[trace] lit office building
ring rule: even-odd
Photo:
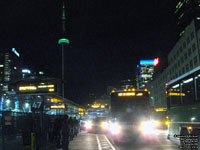
[[[136,85],[137,89],[141,89],[145,87],[145,86],[149,81],[153,80],[154,67],[159,63],[159,58],[157,58],[153,60],[140,60],[140,64],[138,66],[137,64],[136,79]]]
[[[20,67],[20,55],[16,50],[15,48],[11,48],[13,49],[6,50],[2,50],[2,52],[0,54],[0,85],[0,92],[3,93],[8,93],[8,83],[12,81],[18,79],[16,78],[21,78],[21,71],[19,65]]]

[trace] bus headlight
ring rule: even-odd
[[[92,127],[92,121],[88,120],[90,121],[86,121],[85,126],[87,129],[91,129]]]
[[[109,126],[108,122],[103,122],[102,121],[101,126],[103,129],[108,129],[109,127]]]
[[[143,121],[145,122],[141,122],[140,126],[140,130],[143,134],[147,135],[145,134],[155,134],[155,126],[153,122],[151,121]]]
[[[118,123],[114,122],[116,123],[111,123],[110,126],[110,132],[113,134],[119,134],[121,131],[121,127]]]
[[[165,121],[165,125],[168,126],[169,124],[169,122],[167,121]]]
[[[158,121],[153,121],[153,125],[156,127],[160,126],[160,122]]]

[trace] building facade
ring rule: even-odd
[[[139,89],[145,88],[145,86],[146,86],[148,82],[153,80],[154,67],[159,63],[159,59],[157,58],[153,60],[140,60],[140,64],[138,66],[137,64],[136,79],[136,88]]]
[[[186,73],[199,66],[200,66],[200,37],[200,33],[198,21],[199,20],[195,19],[185,28],[184,32],[172,49],[168,55],[168,65],[164,71],[151,82],[148,83],[147,88],[150,90],[151,94],[151,98],[152,98],[154,102],[154,106],[159,107],[167,107],[165,84],[168,82]]]
[[[1,93],[8,93],[8,86],[9,82],[13,81],[19,78],[21,78],[20,55],[16,50],[15,48],[11,48],[13,49],[2,50],[2,52],[0,54],[0,86]]]
[[[177,21],[176,23],[176,27],[178,35],[181,36],[182,36],[186,27],[190,24],[193,19],[195,19],[200,20],[200,1],[198,0],[179,0],[177,3],[174,13]]]

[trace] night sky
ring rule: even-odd
[[[176,41],[175,26],[175,18],[173,14],[176,2],[173,0],[117,0],[67,0],[67,36],[70,40],[70,44],[65,53],[65,57],[67,85],[67,98],[71,99],[79,103],[87,101],[89,93],[95,93],[97,97],[106,92],[106,87],[110,85],[117,86],[120,80],[129,78],[134,79],[136,66],[140,59],[152,59],[159,56],[163,62]],[[25,66],[37,71],[41,70],[45,71],[48,76],[53,77],[60,77],[61,69],[61,49],[58,44],[58,39],[61,38],[61,10],[62,4],[61,0],[1,0],[0,3],[0,48],[10,48],[15,47],[21,54]]]

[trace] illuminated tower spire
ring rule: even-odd
[[[62,97],[64,97],[65,89],[64,80],[65,80],[64,76],[65,77],[64,71],[65,73],[64,64],[64,52],[66,48],[65,47],[69,44],[69,40],[65,37],[67,36],[66,33],[66,14],[65,7],[66,9],[65,4],[65,0],[63,0],[62,11],[62,38],[58,40],[58,44],[61,45],[62,53],[62,73],[61,77],[62,81]]]

